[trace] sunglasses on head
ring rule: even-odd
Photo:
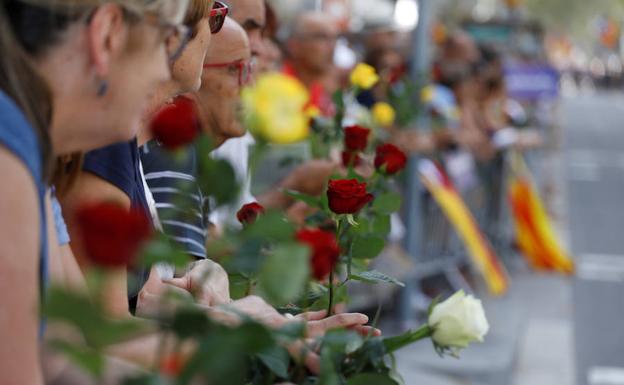
[[[212,9],[209,14],[209,22],[212,35],[218,33],[222,28],[224,24],[226,16],[228,15],[229,9],[227,5],[219,1],[215,1]]]

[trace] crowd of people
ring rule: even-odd
[[[93,268],[81,235],[80,209],[91,202],[113,202],[128,211],[149,212],[153,226],[181,246],[193,261],[182,272],[162,263],[148,268],[117,268],[101,293],[110,318],[149,318],[162,310],[162,298],[171,291],[192,299],[216,321],[235,324],[242,313],[274,329],[293,322],[305,322],[309,337],[337,328],[352,328],[364,333],[380,334],[362,313],[344,313],[329,317],[323,312],[287,317],[256,295],[231,300],[227,273],[207,250],[207,244],[235,219],[235,210],[212,210],[209,196],[198,181],[197,159],[203,156],[191,145],[172,155],[152,134],[155,124],[166,124],[170,109],[191,110],[193,123],[216,146],[210,156],[230,161],[242,186],[234,208],[257,200],[263,207],[284,210],[295,218],[308,210],[283,192],[290,190],[320,196],[330,176],[343,168],[341,160],[309,160],[294,168],[287,176],[259,196],[251,195],[249,154],[254,138],[246,131],[241,112],[241,92],[263,73],[281,72],[299,80],[309,90],[310,102],[322,116],[333,116],[336,108],[332,94],[347,85],[349,72],[359,56],[377,70],[381,80],[372,90],[361,93],[353,103],[368,109],[378,102],[391,102],[391,94],[406,87],[410,56],[405,34],[395,30],[372,30],[354,36],[321,10],[303,12],[286,25],[263,0],[127,0],[5,0],[0,7],[0,172],[6,178],[0,193],[0,272],[0,330],[4,330],[0,353],[3,384],[87,384],[91,380],[45,344],[46,339],[76,337],[37,316],[49,284],[86,291],[85,275]],[[448,32],[439,39],[432,82],[421,97],[439,123],[431,133],[390,124],[383,135],[411,154],[443,154],[450,159],[468,158],[470,163],[487,163],[495,158],[502,139],[498,133],[509,125],[501,59],[490,47],[479,47],[465,32]],[[152,365],[160,339],[156,332],[109,349],[105,381],[113,383],[124,374]],[[318,372],[320,363],[315,352],[301,349],[302,340],[287,348],[294,357],[299,355],[311,372]],[[450,174],[459,180],[467,174],[465,163],[448,161]]]

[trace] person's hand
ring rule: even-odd
[[[288,322],[288,319],[281,314],[273,307],[260,297],[252,295],[232,302],[226,307],[240,314],[243,314],[268,327],[276,329],[281,327]]]
[[[340,164],[326,160],[311,160],[301,165],[292,171],[280,184],[280,188],[287,190],[294,190],[306,194],[316,196],[322,193],[329,178],[338,168]]]
[[[419,132],[416,130],[402,130],[394,132],[391,142],[402,150],[407,153],[431,153],[435,148],[435,143],[432,135]]]
[[[174,278],[163,282],[188,291],[193,294],[197,302],[207,306],[217,306],[230,303],[231,301],[229,290],[229,279],[227,274],[223,268],[218,264],[209,260],[204,260],[196,263],[190,271],[181,278]]]
[[[364,336],[372,335],[373,336],[381,336],[380,330],[370,326],[365,326],[369,319],[366,315],[358,313],[344,313],[335,315],[330,317],[326,317],[327,311],[322,311],[302,313],[294,317],[294,320],[306,322],[307,337],[314,338],[323,336],[327,331],[335,329],[344,328],[354,330]]]

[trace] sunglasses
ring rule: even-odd
[[[212,35],[218,33],[222,28],[224,24],[226,16],[228,15],[229,9],[227,5],[219,1],[215,1],[212,9],[209,14],[209,23]]]
[[[203,69],[211,68],[226,68],[229,70],[238,72],[238,80],[239,86],[243,86],[249,83],[251,79],[255,65],[255,60],[254,58],[246,60],[243,59],[226,63],[208,64],[204,64]]]

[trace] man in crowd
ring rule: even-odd
[[[323,116],[332,116],[335,111],[331,96],[337,86],[334,80],[334,53],[339,32],[335,22],[327,15],[317,12],[304,12],[293,23],[291,34],[287,42],[287,54],[288,59],[284,67],[284,72],[299,79],[309,90],[311,104],[317,107]]]
[[[317,160],[305,163],[296,169],[276,186],[261,196],[255,197],[251,194],[251,178],[249,174],[249,147],[255,142],[249,133],[241,137],[229,139],[221,147],[214,151],[212,155],[217,158],[228,160],[234,168],[242,188],[238,201],[232,207],[220,209],[211,214],[211,221],[218,227],[233,223],[234,214],[243,204],[257,201],[267,208],[275,208],[288,209],[295,204],[292,199],[282,193],[282,189],[295,190],[312,195],[317,195],[321,193],[326,181],[333,172],[337,165],[331,162]],[[266,16],[266,5],[264,0],[231,0],[229,4],[231,9],[229,16],[241,25],[247,34],[251,50],[252,61],[265,54],[267,47],[265,47],[263,36],[267,21]],[[260,74],[254,73],[252,80]]]

